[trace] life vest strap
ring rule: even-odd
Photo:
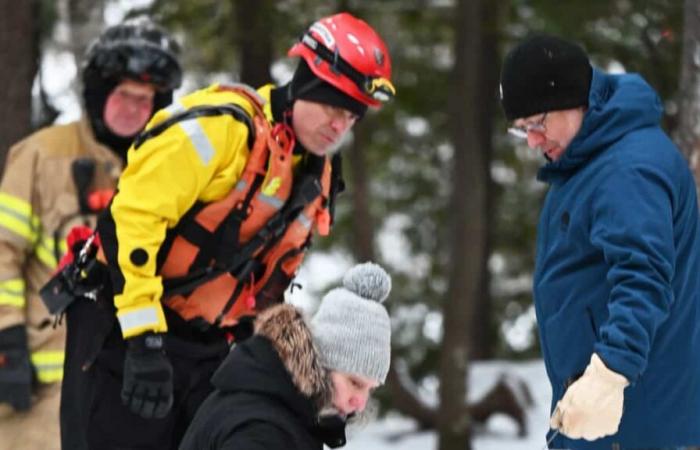
[[[290,198],[282,209],[275,214],[252,238],[238,248],[229,261],[219,261],[216,266],[208,266],[181,277],[172,278],[163,280],[164,296],[178,295],[189,292],[198,286],[215,278],[224,273],[228,272],[239,280],[239,285],[244,285],[245,281],[241,276],[250,271],[247,264],[255,259],[261,259],[264,255],[282,236],[287,227],[309,203],[313,202],[323,192],[317,177],[307,176],[302,179]]]
[[[157,259],[157,267],[159,271],[162,266],[174,243],[174,238],[179,235],[186,236],[188,240],[191,238],[199,240],[199,239],[192,236],[193,233],[186,230],[194,221],[193,218],[207,205],[202,202],[196,202],[185,214],[176,225],[174,228],[167,233],[165,239],[158,252]]]
[[[239,251],[241,246],[239,241],[241,224],[248,216],[248,208],[264,179],[264,175],[257,175],[254,180],[241,204],[236,206],[226,218],[222,222],[216,230],[218,234],[216,241],[219,247],[210,249],[202,248],[205,252],[209,250],[209,255],[202,255],[202,258],[213,258],[217,267],[225,266],[227,262],[232,260]],[[200,259],[200,255],[197,255],[196,263],[208,262]]]
[[[330,220],[329,225],[333,225],[335,218],[335,208],[337,196],[345,191],[345,183],[342,174],[342,158],[339,151],[332,156],[331,163],[331,174],[330,189],[327,206]]]

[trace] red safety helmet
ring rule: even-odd
[[[312,24],[295,45],[289,50],[288,55],[302,57],[316,76],[353,98],[371,107],[379,107],[382,103],[390,100],[395,94],[395,89],[390,80],[391,74],[391,62],[385,43],[372,27],[365,22],[347,13],[339,13],[319,20]]]

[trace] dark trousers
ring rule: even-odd
[[[106,338],[114,327],[116,320],[114,308],[110,305],[104,302],[97,303],[88,299],[78,298],[67,309],[65,317],[67,332],[65,353],[64,372],[61,389],[60,415],[61,449],[80,450],[85,450],[89,449],[84,430],[88,427],[89,407],[92,401],[94,389],[92,366]]]
[[[161,419],[144,419],[133,413],[121,403],[122,378],[126,347],[116,320],[112,320],[111,326],[91,365],[84,356],[67,359],[66,366],[72,363],[73,367],[64,371],[64,386],[68,378],[68,395],[64,400],[77,403],[61,408],[62,440],[66,449],[120,450],[173,449],[177,448],[198,407],[213,389],[210,378],[228,353],[229,345],[221,333],[198,333],[178,318],[166,311],[170,331],[165,339],[167,356],[173,366],[174,404],[169,414]],[[72,420],[62,417],[69,412],[74,415]],[[90,340],[84,333],[79,333],[83,340]]]

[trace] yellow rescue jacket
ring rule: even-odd
[[[147,331],[167,332],[163,303],[186,320],[221,327],[234,325],[240,316],[251,314],[273,302],[279,301],[302,259],[314,228],[327,233],[331,167],[327,158],[321,158],[321,170],[317,175],[318,195],[303,205],[303,211],[275,232],[278,236],[248,250],[244,247],[275,227],[268,226],[286,211],[300,178],[291,150],[292,142],[284,143],[284,134],[272,135],[272,115],[269,102],[271,84],[256,92],[249,88],[228,88],[215,85],[182,98],[156,115],[143,133],[149,138],[138,139],[129,151],[129,161],[110,209],[111,215],[103,217],[98,228],[107,261],[112,270],[117,316],[125,339]],[[178,120],[184,114],[189,114],[188,119]]]
[[[80,223],[94,226],[96,216],[90,211],[85,211],[86,196],[92,192],[114,189],[122,166],[121,158],[94,139],[87,118],[69,124],[49,127],[36,132],[13,146],[9,152],[0,189],[0,329],[20,324],[26,325],[32,361],[40,382],[53,382],[62,379],[65,338],[65,326],[54,327],[52,319],[37,292],[50,277],[65,250],[65,236],[73,225]],[[75,175],[85,189],[79,196]]]

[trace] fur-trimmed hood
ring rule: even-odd
[[[256,320],[254,336],[236,346],[229,356],[212,378],[214,386],[223,391],[233,391],[246,390],[259,392],[264,391],[268,395],[283,397],[286,403],[299,404],[299,394],[313,404],[314,415],[330,402],[332,394],[331,385],[328,371],[322,367],[319,354],[313,342],[312,336],[301,311],[291,305],[281,304],[269,308],[259,314]],[[292,387],[280,381],[286,378],[291,382]],[[272,349],[276,354],[270,354]]]
[[[308,328],[300,311],[289,305],[277,305],[259,314],[254,335],[236,344],[212,378],[212,383],[216,389],[200,407],[181,445],[181,449],[194,450],[209,448],[228,450],[247,448],[283,448],[293,450],[322,450],[324,444],[334,449],[345,444],[345,420],[341,416],[320,414],[323,407],[329,404],[331,389],[328,373],[323,369]]]
[[[289,304],[281,304],[267,309],[258,316],[255,327],[255,334],[262,336],[271,341],[284,365],[291,376],[295,386],[305,395],[322,403],[328,400],[331,393],[330,377],[327,370],[322,367],[320,355],[313,341],[312,335],[301,311]]]

